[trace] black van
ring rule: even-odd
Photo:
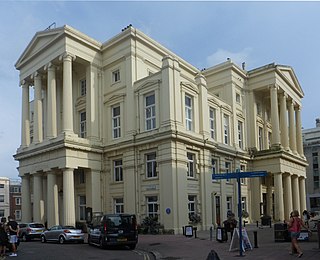
[[[106,214],[102,216],[94,216],[90,225],[89,223],[88,242],[89,245],[97,245],[101,248],[105,248],[108,246],[116,246],[120,245],[123,246],[127,246],[131,249],[135,249],[136,245],[138,241],[138,232],[137,227],[136,216],[132,214]]]

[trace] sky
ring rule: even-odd
[[[307,2],[289,1],[244,1],[127,1],[2,1],[0,3],[0,107],[2,111],[0,115],[0,153],[1,177],[18,178],[17,163],[13,157],[21,142],[21,96],[22,92],[19,83],[19,72],[15,69],[14,65],[33,37],[36,32],[44,30],[53,23],[60,27],[66,24],[101,42],[106,41],[117,34],[129,24],[151,37],[191,64],[200,69],[209,67],[225,61],[228,57],[240,66],[242,62],[246,62],[246,69],[250,70],[274,62],[278,64],[291,66],[294,70],[305,95],[302,101],[302,125],[304,129],[315,128],[315,118],[320,117],[319,109],[320,85],[320,2],[316,1]]]

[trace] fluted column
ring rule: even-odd
[[[37,73],[35,73],[34,78],[35,97],[34,98],[34,113],[33,134],[33,139],[34,143],[39,143],[43,141],[42,116],[42,76]]]
[[[74,133],[73,130],[73,110],[72,89],[72,62],[74,58],[71,54],[67,53],[60,57],[60,59],[63,59],[63,93],[62,102],[63,110],[62,131],[65,133]]]
[[[29,105],[29,84],[24,81],[22,85],[22,114],[21,133],[21,145],[22,147],[26,147],[30,145],[30,123],[29,112],[30,114]]]
[[[292,100],[291,99],[289,106],[289,131],[290,145],[290,149],[291,149],[293,153],[297,153],[296,146],[296,132],[294,118],[294,104]]]
[[[53,138],[57,136],[57,117],[56,110],[57,112],[56,95],[56,70],[55,66],[50,63],[44,68],[46,68],[48,72],[47,83],[47,138]]]
[[[274,182],[275,188],[274,192],[275,196],[275,220],[278,221],[282,221],[285,219],[284,216],[284,206],[283,195],[283,191],[282,174],[280,173],[274,173]]]
[[[74,176],[73,169],[68,168],[63,170],[63,219],[64,225],[70,225],[75,226],[75,205],[74,184]]]
[[[34,175],[33,173],[33,219],[35,222],[39,222],[44,223],[44,218],[43,220],[44,212],[43,203],[42,184],[42,178],[40,174],[35,173]]]
[[[285,214],[285,218],[287,221],[289,217],[291,212],[293,211],[292,194],[292,187],[291,176],[290,174],[286,174],[284,178],[284,204]]]
[[[287,113],[287,106],[286,102],[287,96],[284,92],[281,96],[280,101],[280,120],[281,138],[281,143],[283,147],[285,150],[289,150],[289,145],[288,132]]]
[[[21,200],[22,222],[31,222],[32,220],[32,212],[30,190],[30,177],[29,175],[25,175],[21,177],[22,181],[21,186],[21,194],[22,192]]]
[[[292,190],[293,204],[293,208],[297,210],[301,213],[300,210],[300,193],[299,189],[298,176],[296,175],[295,174],[292,178]]]
[[[297,106],[295,110],[296,122],[296,133],[297,151],[299,155],[304,156],[303,148],[302,133],[301,115],[301,107],[299,106]]]
[[[304,177],[300,177],[299,180],[300,197],[300,210],[302,211],[307,209],[306,202],[306,188],[305,179]]]
[[[278,102],[277,89],[277,85],[276,87],[275,85],[270,87],[271,107],[271,113],[272,133],[272,146],[279,146],[280,144],[280,138],[279,119]]]
[[[58,196],[58,188],[56,175],[54,171],[51,171],[47,173],[47,223],[48,227],[59,224],[59,217]]]

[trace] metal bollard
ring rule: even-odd
[[[253,231],[254,235],[254,248],[258,248],[257,237],[257,231]]]
[[[212,241],[213,235],[213,229],[214,228],[210,227],[210,241]]]
[[[269,225],[270,223],[270,228],[272,228],[272,222],[270,218]]]
[[[256,224],[258,228],[259,226],[259,221],[256,221]]]
[[[197,227],[194,227],[193,230],[194,230],[195,238],[197,238]]]

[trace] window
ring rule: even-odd
[[[245,172],[246,170],[245,165],[240,165],[240,172]],[[246,184],[246,178],[241,178],[240,180],[241,184]]]
[[[269,150],[271,147],[271,142],[272,134],[269,130],[268,133],[268,144]]]
[[[263,150],[263,129],[264,128],[260,127],[258,129],[258,140],[259,150]]]
[[[120,70],[118,69],[112,72],[112,82],[115,83],[119,81],[120,81]]]
[[[247,211],[246,198],[247,197],[242,197],[241,200],[241,207],[242,211]]]
[[[147,197],[147,216],[152,217],[157,217],[158,215],[158,200],[157,196],[151,196]]]
[[[123,181],[123,173],[122,164],[122,160],[114,160],[114,180],[115,182],[119,182]]]
[[[21,193],[21,187],[19,186],[20,187],[15,186],[14,188],[13,186],[13,193]]]
[[[224,114],[224,144],[229,144],[229,116]]]
[[[243,149],[243,123],[240,121],[238,121],[238,143],[240,148]]]
[[[216,174],[217,168],[216,170],[217,164],[217,163],[216,159],[211,159],[212,174]]]
[[[187,161],[188,159],[187,168],[187,177],[194,178],[195,176],[195,155],[191,153],[187,153]]]
[[[86,220],[86,196],[82,195],[80,195],[79,198],[79,214],[80,220]]]
[[[225,172],[227,173],[231,172],[231,163],[229,162],[225,162]],[[230,182],[230,179],[226,179],[226,182]]]
[[[84,80],[80,80],[80,94],[81,96],[85,96],[86,94],[86,79],[82,79]]]
[[[232,197],[228,196],[226,198],[227,209],[228,213],[230,210],[232,213]]]
[[[15,213],[15,220],[18,220],[16,221],[21,220],[21,210],[15,210],[14,215]]]
[[[146,123],[145,121],[146,127],[145,125],[146,130],[156,129],[156,117],[155,98],[155,94],[150,94],[145,97],[145,117]]]
[[[115,139],[121,137],[120,119],[120,106],[116,106],[112,108],[112,124],[113,138]]]
[[[241,102],[241,97],[239,93],[236,93],[236,102],[240,104]]]
[[[186,129],[190,131],[192,131],[192,99],[191,97],[186,95],[185,98],[185,111],[186,125]]]
[[[86,138],[86,112],[80,112],[80,137],[82,138]]]
[[[1,183],[0,186],[0,188],[4,188],[4,184]]]
[[[4,195],[0,195],[0,202],[4,202]]]
[[[155,152],[146,155],[146,174],[147,178],[153,178],[157,177],[156,166],[157,168],[156,159],[156,154]]]
[[[124,205],[123,198],[115,198],[114,201],[114,213],[115,213],[119,214],[124,213]]]
[[[4,209],[0,209],[0,217],[4,217],[5,211]]]
[[[210,134],[211,138],[214,139],[216,138],[215,134],[216,130],[215,132],[216,126],[216,113],[215,109],[211,108],[209,110],[209,118]]]
[[[21,205],[21,197],[16,197],[15,200],[15,205]]]
[[[189,217],[196,214],[196,196],[194,195],[188,195],[188,209]]]

